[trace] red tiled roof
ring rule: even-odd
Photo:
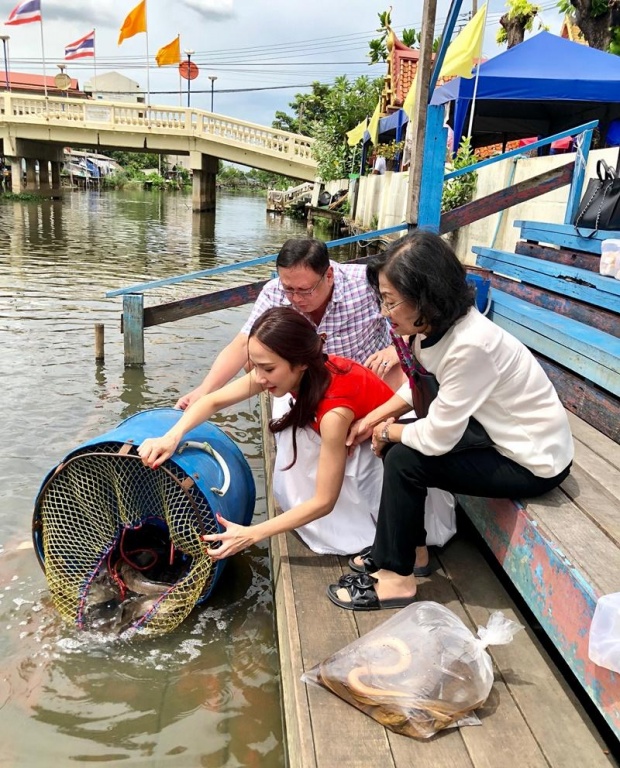
[[[391,29],[391,37],[388,47],[389,52],[387,62],[388,68],[382,96],[382,115],[400,109],[403,105],[417,71],[419,61],[420,51],[406,46]],[[439,78],[437,85],[442,85],[452,80],[452,76]],[[432,56],[433,60],[435,56],[433,52]]]
[[[27,91],[44,92],[46,83],[48,91],[61,92],[56,86],[54,80],[54,76],[46,76],[45,78],[41,75],[27,73],[9,72],[9,81],[11,89],[21,91]],[[71,78],[69,91],[79,91],[79,83],[77,79]],[[4,72],[0,71],[0,86],[4,85],[6,77]]]

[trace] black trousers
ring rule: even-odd
[[[400,443],[389,445],[384,458],[384,477],[376,531],[371,557],[378,568],[384,568],[404,576],[412,574],[415,547],[425,545],[424,508],[428,488],[436,487],[453,493],[492,498],[525,498],[538,496],[558,486],[570,473],[570,465],[554,478],[539,478],[525,468],[500,454],[493,448],[470,449],[438,456],[427,456]]]

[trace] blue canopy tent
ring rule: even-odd
[[[379,120],[379,138],[382,143],[387,143],[391,141],[400,141],[403,137],[406,127],[408,121],[408,117],[404,109],[400,109]]]
[[[475,103],[472,136],[473,146],[481,146],[534,136],[545,137],[598,118],[601,135],[605,136],[609,122],[620,117],[620,57],[578,44],[546,32],[542,32],[480,65]],[[450,103],[450,124],[454,130],[456,147],[467,130],[476,78],[466,79],[460,77],[435,90],[431,103],[438,105]]]

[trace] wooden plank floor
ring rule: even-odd
[[[596,768],[615,764],[587,715],[530,629],[518,633],[510,645],[489,648],[495,667],[495,683],[489,699],[478,713],[483,725],[449,730],[423,742],[395,734],[324,689],[301,682],[302,673],[392,616],[394,611],[359,613],[339,609],[330,602],[325,593],[326,586],[348,571],[345,558],[313,554],[292,533],[272,539],[272,562],[288,763],[291,768],[376,768],[440,768],[450,766],[466,768],[542,767],[549,768]],[[522,616],[474,544],[459,535],[432,559],[436,569],[431,577],[420,581],[420,599],[437,601],[453,610],[474,632],[477,625],[485,624],[491,612],[500,609],[509,617],[526,624]],[[273,457],[273,447],[267,438],[265,455]],[[270,486],[272,462],[267,462],[267,482]],[[270,498],[270,515],[277,512]]]

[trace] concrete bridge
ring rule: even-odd
[[[91,148],[99,150],[112,149],[189,156],[193,177],[193,210],[200,211],[214,210],[218,159],[229,161],[307,181],[316,179],[316,163],[311,152],[314,139],[200,110],[83,99],[49,98],[7,92],[0,95],[0,153],[11,163],[13,192],[28,191],[60,197],[60,176],[64,146]],[[22,183],[22,159],[26,165],[26,182]],[[35,171],[39,161],[38,179]]]

